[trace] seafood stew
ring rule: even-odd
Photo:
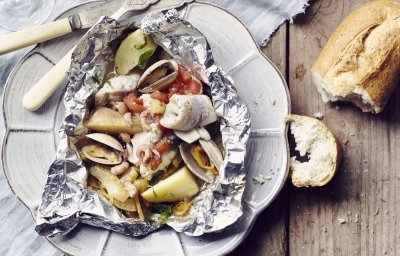
[[[75,145],[89,172],[88,187],[99,192],[127,217],[164,223],[170,215],[183,216],[189,214],[192,200],[205,183],[212,183],[218,175],[223,159],[221,147],[218,119],[205,85],[188,70],[180,65],[154,43],[152,38],[138,29],[122,40],[115,54],[115,63],[110,64],[112,71],[103,78],[93,77],[94,81],[99,83],[99,88],[94,97],[94,103],[82,124],[90,131],[85,137],[80,139]]]

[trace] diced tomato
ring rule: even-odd
[[[133,92],[131,93],[130,93],[123,98],[123,101],[130,111],[136,112],[137,113],[142,112],[147,109],[143,106],[143,101],[142,99],[138,99],[135,93]]]
[[[161,132],[165,135],[166,135],[172,132],[173,131],[169,129],[165,127],[164,127],[160,124],[160,120],[163,116],[163,114],[157,114],[153,115],[153,122],[157,124],[158,129],[162,131]]]
[[[131,101],[135,101],[137,98],[137,96],[135,92],[131,92],[125,96],[124,99],[130,100]]]
[[[156,99],[162,102],[167,104],[169,101],[168,95],[167,93],[163,93],[159,91],[157,91],[153,92],[150,96],[152,99]]]
[[[137,104],[142,105],[144,104],[144,102],[142,98],[136,98],[135,101]]]
[[[184,83],[189,83],[192,79],[192,77],[190,73],[185,69],[181,66],[179,65],[178,69],[178,73],[180,77]]]
[[[190,83],[185,84],[184,87],[185,94],[200,94],[201,92],[201,84],[196,81],[193,78],[190,82]]]
[[[154,154],[153,155],[149,162],[147,166],[151,168],[152,170],[156,170],[161,163],[162,161],[161,157],[158,156]]]
[[[176,84],[172,84],[169,89],[168,96],[168,98],[170,98],[175,94],[179,94],[179,89],[177,85]]]
[[[146,110],[146,108],[142,105],[140,105],[136,103],[133,105],[131,112],[132,111],[136,113],[140,113]]]
[[[170,142],[167,140],[164,140],[160,141],[160,142],[156,144],[155,149],[159,152],[161,156],[167,151],[169,150],[170,146]]]
[[[181,79],[178,77],[169,87],[168,98],[172,97],[172,95],[176,94],[183,95],[184,93],[184,85]]]
[[[179,66],[178,69],[178,75],[177,79],[169,86],[168,98],[172,97],[172,95],[177,94],[181,95],[188,94],[199,94],[201,93],[202,85],[195,79],[192,76],[188,71],[181,66]]]
[[[167,135],[171,133],[172,131],[172,130],[163,126],[159,123],[157,125],[158,127],[164,135]]]

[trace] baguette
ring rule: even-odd
[[[341,152],[339,144],[333,133],[320,121],[314,118],[296,115],[287,115],[284,120],[290,123],[290,130],[294,137],[296,145],[296,149],[302,157],[308,156],[309,160],[304,162],[298,161],[294,155],[290,161],[290,175],[293,185],[297,187],[311,187],[322,186],[328,183],[334,176],[339,166],[341,157]]]
[[[311,71],[314,82],[318,89],[324,102],[345,101],[353,103],[365,112],[378,113],[382,111],[398,82],[400,70],[400,3],[393,0],[376,0],[362,6],[348,15],[328,40],[314,64]]]

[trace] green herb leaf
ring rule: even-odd
[[[142,69],[144,69],[146,66],[147,62],[153,54],[155,50],[151,49],[147,51],[142,53],[139,58],[138,63],[138,67]]]
[[[152,221],[160,224],[164,224],[168,219],[169,218],[166,218],[160,214],[156,213],[150,213],[145,216],[146,221],[147,220]]]
[[[156,195],[153,185],[151,188],[152,188],[152,191],[155,197],[157,197],[157,193]]]
[[[114,90],[114,88],[109,80],[105,82],[109,85],[110,88]]]
[[[152,205],[152,209],[156,212],[161,214],[161,215],[169,217],[172,213],[172,206],[167,204],[156,203]]]
[[[170,191],[166,193],[165,197],[168,197],[166,198],[171,197],[172,198],[176,196],[177,195],[173,192]]]
[[[172,215],[172,206],[167,204],[158,204],[156,203],[152,205],[152,212],[146,215],[146,219],[156,222],[160,224],[163,224],[170,218],[168,217]]]
[[[92,80],[99,85],[101,84],[100,78],[98,74],[96,72],[93,77],[92,75]]]

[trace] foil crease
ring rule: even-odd
[[[49,236],[68,233],[77,226],[80,222],[114,231],[131,236],[142,236],[161,228],[160,224],[125,217],[102,196],[86,187],[86,181],[88,173],[74,147],[76,140],[88,132],[81,124],[98,87],[93,77],[103,77],[107,63],[114,59],[114,46],[127,31],[132,31],[137,25],[134,16],[125,17],[117,21],[108,17],[102,17],[81,40],[74,51],[68,77],[69,81],[64,98],[65,118],[59,132],[60,142],[57,149],[56,159],[50,166],[41,202],[35,216],[36,230],[40,235]],[[199,78],[210,86],[213,104],[218,115],[225,152],[225,159],[219,175],[214,183],[203,186],[199,194],[195,197],[190,213],[185,217],[170,217],[166,224],[179,232],[194,236],[222,230],[236,222],[242,214],[242,198],[245,186],[245,175],[244,162],[246,146],[250,131],[250,114],[248,108],[238,97],[232,81],[214,61],[211,49],[204,35],[182,18],[177,10],[173,9],[167,11],[150,13],[141,22],[141,28],[153,37],[157,43],[173,56],[177,62],[189,69]]]

